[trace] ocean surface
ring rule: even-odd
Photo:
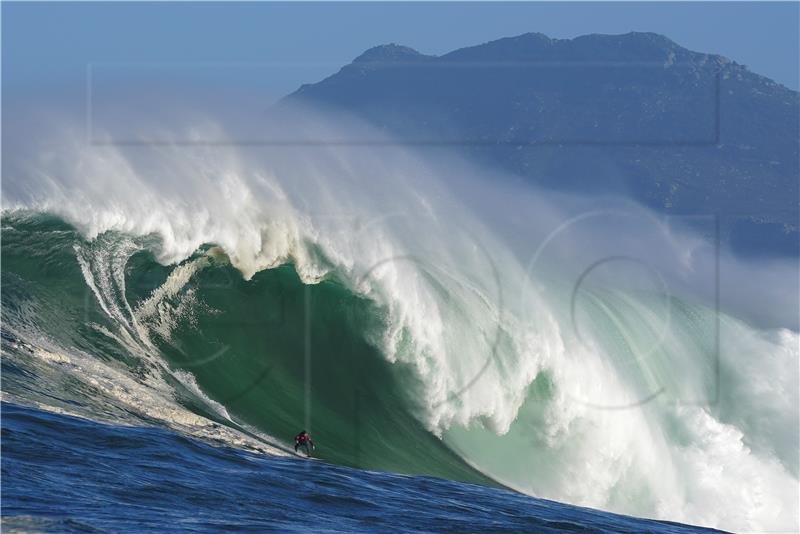
[[[400,532],[572,532],[659,533],[714,532],[710,530],[666,522],[638,519],[529,497],[510,491],[428,477],[408,476],[355,469],[313,460],[265,455],[212,445],[160,428],[101,424],[88,420],[3,402],[2,409],[3,532]]]
[[[795,327],[742,317],[783,300],[771,298],[796,281],[796,264],[738,262],[690,226],[668,225],[643,208],[621,200],[575,199],[500,183],[460,160],[393,146],[258,147],[170,142],[169,131],[152,144],[88,144],[54,127],[3,162],[2,265],[3,530],[265,530],[470,530],[676,531],[691,528],[636,517],[746,532],[798,530],[798,334]],[[317,461],[296,457],[291,440],[303,428],[313,434]],[[186,135],[224,135],[224,127],[200,120]],[[311,125],[325,134],[329,123]]]

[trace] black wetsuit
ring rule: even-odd
[[[296,453],[299,447],[304,447],[306,452],[307,456],[311,456],[311,450],[315,447],[312,440],[310,435],[306,432],[300,432],[295,438],[295,451]]]

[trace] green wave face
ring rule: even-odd
[[[161,345],[170,364],[192,372],[205,392],[245,421],[289,442],[302,427],[314,433],[320,458],[357,467],[408,473],[422,473],[473,481],[485,481],[450,452],[411,415],[411,401],[403,386],[408,375],[400,368],[393,368],[365,338],[364,332],[381,332],[380,309],[333,282],[304,286],[290,265],[259,273],[247,282],[228,265],[201,272],[196,281],[198,299],[210,308],[174,335],[172,344]]]
[[[95,244],[84,241],[74,229],[55,218],[27,214],[3,217],[2,275],[4,324],[17,340],[46,337],[64,350],[77,350],[124,367],[135,377],[156,373],[180,389],[165,369],[190,372],[203,392],[226,409],[235,423],[255,428],[289,445],[299,429],[310,430],[317,446],[315,455],[324,460],[367,469],[438,476],[457,480],[497,485],[454,454],[414,417],[413,374],[402,365],[391,365],[367,339],[384,331],[382,309],[331,280],[309,286],[302,283],[291,265],[263,271],[246,281],[219,253],[209,256],[207,248],[183,264],[199,263],[203,266],[173,292],[162,290],[180,267],[159,265],[145,239],[134,243],[118,235],[101,236]],[[113,311],[111,301],[102,304],[86,283],[75,250],[93,249],[115,239],[124,242],[124,294],[112,283],[104,289],[119,310],[130,308],[150,342],[133,350],[119,333],[134,330],[111,319],[103,306]],[[11,370],[3,387],[8,393],[25,399],[31,386],[16,371],[37,368],[22,352],[11,351],[7,360]],[[55,381],[35,385],[40,395],[59,398],[63,403],[83,403],[91,392]],[[211,411],[202,399],[185,392],[178,400],[190,410],[224,424],[233,424]],[[135,356],[140,348],[149,354],[145,359]],[[109,408],[98,405],[91,410],[102,411]],[[163,293],[156,303],[152,301],[161,289]]]

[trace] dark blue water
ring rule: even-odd
[[[198,532],[242,531],[365,532],[395,531],[434,532],[494,531],[537,532],[714,532],[708,529],[634,518],[527,497],[513,492],[438,479],[363,471],[304,459],[264,456],[229,448],[218,448],[160,428],[112,426],[12,404],[2,404],[2,503],[3,531],[84,532],[141,532],[145,531]]]

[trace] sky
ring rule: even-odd
[[[528,32],[540,32],[555,38],[569,38],[588,33],[625,33],[631,31],[649,31],[663,34],[691,50],[722,54],[797,91],[800,4],[793,2],[775,3],[753,2],[656,2],[462,3],[227,3],[24,3],[2,2],[2,69],[4,94],[47,92],[59,87],[85,84],[89,64],[96,79],[113,80],[119,73],[144,79],[174,80],[178,84],[190,78],[197,86],[223,84],[246,86],[271,101],[293,91],[302,83],[313,83],[333,73],[372,46],[392,42],[409,46],[427,54],[441,54],[458,48]]]

